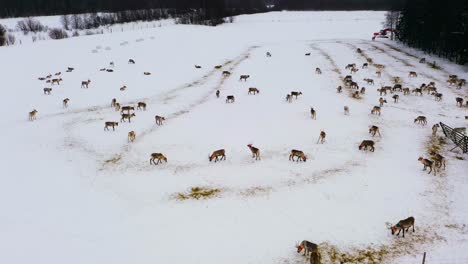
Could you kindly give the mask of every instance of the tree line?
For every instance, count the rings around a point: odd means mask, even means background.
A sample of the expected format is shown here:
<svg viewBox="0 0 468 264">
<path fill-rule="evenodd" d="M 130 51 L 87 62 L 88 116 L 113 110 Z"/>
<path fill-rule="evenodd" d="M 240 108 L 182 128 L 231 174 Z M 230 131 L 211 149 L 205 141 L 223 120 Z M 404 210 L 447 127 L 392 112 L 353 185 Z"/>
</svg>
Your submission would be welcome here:
<svg viewBox="0 0 468 264">
<path fill-rule="evenodd" d="M 402 7 L 405 0 L 276 0 L 275 5 L 278 9 L 295 10 L 385 10 L 398 9 Z"/>
<path fill-rule="evenodd" d="M 408 0 L 401 10 L 396 27 L 396 35 L 397 39 L 407 45 L 441 57 L 447 58 L 460 64 L 464 64 L 468 62 L 468 1 L 464 0 L 453 0 L 449 1 L 435 0 Z"/>
</svg>

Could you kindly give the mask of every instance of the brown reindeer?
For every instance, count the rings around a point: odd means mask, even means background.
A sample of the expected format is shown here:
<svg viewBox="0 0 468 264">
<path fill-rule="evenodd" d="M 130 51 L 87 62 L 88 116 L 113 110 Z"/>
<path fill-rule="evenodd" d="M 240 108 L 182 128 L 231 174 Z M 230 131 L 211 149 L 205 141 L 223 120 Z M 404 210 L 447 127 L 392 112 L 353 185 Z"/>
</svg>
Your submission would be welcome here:
<svg viewBox="0 0 468 264">
<path fill-rule="evenodd" d="M 128 134 L 128 142 L 133 142 L 136 138 L 136 133 L 134 131 L 130 131 Z"/>
<path fill-rule="evenodd" d="M 385 87 L 382 87 L 379 89 L 376 90 L 380 93 L 380 96 L 385 95 L 387 95 L 387 91 Z"/>
<path fill-rule="evenodd" d="M 433 166 L 434 162 L 428 159 L 422 158 L 424 157 L 419 157 L 418 160 L 419 161 L 423 164 L 423 172 L 424 170 L 425 172 L 426 168 L 430 168 L 429 169 L 428 175 L 429 174 L 432 172 L 433 168 Z M 434 169 L 434 174 L 435 176 L 436 172 Z"/>
<path fill-rule="evenodd" d="M 365 78 L 364 81 L 367 81 L 365 82 L 369 85 L 374 85 L 374 80 L 369 78 Z"/>
<path fill-rule="evenodd" d="M 224 160 L 222 159 L 226 160 L 225 150 L 223 149 L 222 149 L 214 151 L 209 157 L 209 160 L 210 162 L 214 160 L 214 162 L 217 162 L 219 157 L 219 160 Z"/>
<path fill-rule="evenodd" d="M 158 165 L 160 162 L 161 164 L 163 159 L 167 164 L 167 159 L 163 154 L 159 153 L 152 153 L 151 155 L 150 162 L 150 166 L 151 164 Z M 157 160 L 156 162 L 154 161 Z"/>
<path fill-rule="evenodd" d="M 348 65 L 344 68 L 347 70 L 349 70 L 353 68 L 356 68 L 356 64 L 354 63 L 350 64 L 346 64 Z"/>
<path fill-rule="evenodd" d="M 115 126 L 118 126 L 119 123 L 117 122 L 113 122 L 107 121 L 109 122 L 105 122 L 105 125 L 104 130 L 109 130 L 109 127 L 112 127 L 114 132 L 115 130 Z"/>
<path fill-rule="evenodd" d="M 167 120 L 165 118 L 165 117 L 160 116 L 156 115 L 155 117 L 155 121 L 158 126 L 159 124 L 159 126 L 163 124 L 163 121 Z"/>
<path fill-rule="evenodd" d="M 391 97 L 394 99 L 394 103 L 398 103 L 399 97 L 399 96 L 400 95 L 396 94 Z"/>
<path fill-rule="evenodd" d="M 341 93 L 342 91 L 342 86 L 338 86 L 337 89 L 337 93 Z"/>
<path fill-rule="evenodd" d="M 378 76 L 380 79 L 381 75 L 381 71 L 376 71 L 377 78 Z"/>
<path fill-rule="evenodd" d="M 408 76 L 413 78 L 418 76 L 416 72 L 412 71 L 410 71 Z"/>
<path fill-rule="evenodd" d="M 81 88 L 88 88 L 90 83 L 91 83 L 91 80 L 88 79 L 87 81 L 82 81 Z"/>
<path fill-rule="evenodd" d="M 144 72 L 143 74 L 147 76 L 151 75 L 151 73 L 149 72 Z"/>
<path fill-rule="evenodd" d="M 380 138 L 381 136 L 380 131 L 378 126 L 373 125 L 369 128 L 369 133 L 374 137 L 377 133 Z"/>
<path fill-rule="evenodd" d="M 216 69 L 221 69 L 222 67 L 222 65 L 217 65 L 213 67 Z"/>
<path fill-rule="evenodd" d="M 292 96 L 289 94 L 287 94 L 286 99 L 287 102 L 291 103 L 292 101 Z"/>
<path fill-rule="evenodd" d="M 117 103 L 117 99 L 115 98 L 114 97 L 111 101 L 111 107 L 115 107 L 116 103 Z"/>
<path fill-rule="evenodd" d="M 52 79 L 51 82 L 52 85 L 56 83 L 58 85 L 60 85 L 60 83 L 62 80 L 62 78 L 57 78 L 59 79 Z"/>
<path fill-rule="evenodd" d="M 423 95 L 422 90 L 421 88 L 416 88 L 412 90 L 412 93 L 415 93 L 417 95 L 418 93 L 421 97 Z"/>
<path fill-rule="evenodd" d="M 57 72 L 56 74 L 55 72 L 55 76 L 60 76 L 61 74 L 61 72 Z"/>
<path fill-rule="evenodd" d="M 226 103 L 234 103 L 235 102 L 235 98 L 234 95 L 228 95 L 226 98 Z"/>
<path fill-rule="evenodd" d="M 289 156 L 289 160 L 295 161 L 294 158 L 295 157 L 297 157 L 296 163 L 297 162 L 301 161 L 306 162 L 307 158 L 307 157 L 303 152 L 303 151 L 292 149 Z"/>
<path fill-rule="evenodd" d="M 120 91 L 125 91 L 127 88 L 127 86 L 123 85 L 125 86 L 120 87 Z"/>
<path fill-rule="evenodd" d="M 431 151 L 430 154 L 433 157 L 434 161 L 434 165 L 440 169 L 442 166 L 443 164 L 443 168 L 445 171 L 446 165 L 446 161 L 445 157 L 434 151 Z"/>
<path fill-rule="evenodd" d="M 195 65 L 196 70 L 197 69 L 201 69 L 203 67 L 199 65 Z"/>
<path fill-rule="evenodd" d="M 387 103 L 386 99 L 385 99 L 381 97 L 380 96 L 379 101 L 380 107 L 383 107 L 384 103 Z"/>
<path fill-rule="evenodd" d="M 355 91 L 352 96 L 354 98 L 359 99 L 360 98 L 360 94 L 359 91 Z"/>
<path fill-rule="evenodd" d="M 115 111 L 119 111 L 121 108 L 121 107 L 120 103 L 115 103 L 115 107 L 114 105 Z"/>
<path fill-rule="evenodd" d="M 129 59 L 128 64 L 135 64 L 135 61 L 133 59 Z"/>
<path fill-rule="evenodd" d="M 303 94 L 301 93 L 303 92 L 299 92 L 293 91 L 291 93 L 291 98 L 293 96 L 297 99 L 298 96 Z"/>
<path fill-rule="evenodd" d="M 223 71 L 222 74 L 225 78 L 226 77 L 230 75 L 231 73 L 228 71 Z"/>
<path fill-rule="evenodd" d="M 50 95 L 52 90 L 52 88 L 44 88 L 43 91 L 45 95 Z"/>
<path fill-rule="evenodd" d="M 220 95 L 220 91 L 218 89 L 216 92 L 216 96 L 218 99 Z"/>
<path fill-rule="evenodd" d="M 259 160 L 260 158 L 260 150 L 257 148 L 252 146 L 252 144 L 248 144 L 247 146 L 248 146 L 252 153 L 252 158 L 255 158 L 255 160 Z"/>
<path fill-rule="evenodd" d="M 374 106 L 372 110 L 371 109 L 371 114 L 378 114 L 380 117 L 381 113 L 381 107 L 377 106 Z"/>
<path fill-rule="evenodd" d="M 142 110 L 146 111 L 146 106 L 147 106 L 145 102 L 138 102 L 137 107 L 138 110 Z"/>
<path fill-rule="evenodd" d="M 345 115 L 349 115 L 349 107 L 348 106 L 344 106 L 344 113 Z"/>
<path fill-rule="evenodd" d="M 363 69 L 367 69 L 368 67 L 368 63 L 363 63 L 363 64 L 361 68 Z"/>
<path fill-rule="evenodd" d="M 363 150 L 367 151 L 368 147 L 372 153 L 373 151 L 374 153 L 375 147 L 374 149 L 375 142 L 371 140 L 363 140 L 359 146 L 359 150 Z"/>
<path fill-rule="evenodd" d="M 443 94 L 441 93 L 433 92 L 432 94 L 434 97 L 436 101 L 441 101 L 443 96 Z"/>
<path fill-rule="evenodd" d="M 241 80 L 247 81 L 248 78 L 250 78 L 250 75 L 240 75 L 240 79 L 238 80 L 243 81 Z"/>
<path fill-rule="evenodd" d="M 36 109 L 33 109 L 33 111 L 29 112 L 29 121 L 31 121 L 36 120 L 36 116 L 38 112 Z"/>
<path fill-rule="evenodd" d="M 410 88 L 403 88 L 402 90 L 404 95 L 409 95 L 410 93 Z"/>
<path fill-rule="evenodd" d="M 134 111 L 136 109 L 132 106 L 122 106 L 121 109 L 121 113 L 124 113 L 122 112 L 127 111 L 127 113 L 130 113 L 130 111 Z"/>
<path fill-rule="evenodd" d="M 322 72 L 320 68 L 318 67 L 316 67 L 315 72 L 317 74 L 322 74 Z"/>
<path fill-rule="evenodd" d="M 131 118 L 136 116 L 135 113 L 130 114 L 126 113 L 122 113 L 124 114 L 121 114 L 121 118 L 120 122 L 124 122 L 125 120 L 126 118 L 130 124 L 131 122 Z"/>
<path fill-rule="evenodd" d="M 254 93 L 252 94 L 256 95 L 254 94 L 259 93 L 261 92 L 256 88 L 252 87 L 248 89 L 248 94 Z"/>
<path fill-rule="evenodd" d="M 321 131 L 319 137 L 317 141 L 317 145 L 319 142 L 322 144 L 325 142 L 326 134 L 324 131 Z"/>
<path fill-rule="evenodd" d="M 460 97 L 456 97 L 456 105 L 460 107 L 464 106 L 463 105 L 464 99 Z"/>
<path fill-rule="evenodd" d="M 69 98 L 65 98 L 64 100 L 63 98 L 63 107 L 66 108 L 68 107 L 68 104 L 70 100 Z"/>
<path fill-rule="evenodd" d="M 310 264 L 320 264 L 321 262 L 321 258 L 319 250 L 317 244 L 305 240 L 300 243 L 296 243 L 297 253 L 302 253 L 306 258 L 306 260 L 310 260 Z"/>
<path fill-rule="evenodd" d="M 409 218 L 402 220 L 399 221 L 396 225 L 391 227 L 391 232 L 393 236 L 396 232 L 398 229 L 398 233 L 395 235 L 399 236 L 400 233 L 403 229 L 403 239 L 405 236 L 405 231 L 408 232 L 409 228 L 412 227 L 413 227 L 413 232 L 415 232 L 414 225 L 415 221 L 414 217 L 409 217 Z"/>
<path fill-rule="evenodd" d="M 358 68 L 353 68 L 350 70 L 351 74 L 357 73 L 359 70 Z"/>
<path fill-rule="evenodd" d="M 427 120 L 425 116 L 418 116 L 418 117 L 414 119 L 414 123 L 422 124 L 423 126 L 427 124 Z"/>
</svg>

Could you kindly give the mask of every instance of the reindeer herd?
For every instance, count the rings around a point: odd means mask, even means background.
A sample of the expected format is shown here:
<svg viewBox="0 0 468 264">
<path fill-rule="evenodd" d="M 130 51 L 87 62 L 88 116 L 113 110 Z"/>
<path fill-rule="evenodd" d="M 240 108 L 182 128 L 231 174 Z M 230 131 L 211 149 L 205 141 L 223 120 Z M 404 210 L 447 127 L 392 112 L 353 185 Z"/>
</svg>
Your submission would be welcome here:
<svg viewBox="0 0 468 264">
<path fill-rule="evenodd" d="M 382 86 L 376 90 L 379 94 L 378 104 L 372 107 L 370 113 L 375 116 L 381 116 L 383 107 L 388 101 L 383 97 L 390 93 L 394 104 L 398 104 L 401 96 L 409 96 L 413 94 L 417 96 L 432 95 L 437 102 L 443 100 L 443 94 L 439 92 L 434 82 L 424 83 L 412 89 L 403 86 L 401 77 L 395 76 L 391 78 L 393 85 Z M 359 70 L 367 72 L 371 64 L 376 69 L 375 76 L 380 79 L 385 65 L 374 63 L 372 59 L 367 58 L 367 62 L 363 63 L 361 67 L 357 67 L 356 63 L 347 64 L 344 69 L 350 72 L 342 80 L 342 84 L 336 88 L 337 93 L 343 93 L 343 86 L 351 91 L 351 96 L 356 99 L 360 99 L 366 95 L 366 88 L 361 86 L 352 78 Z M 417 160 L 423 164 L 423 170 L 436 173 L 436 169 L 445 169 L 445 158 L 437 152 L 431 153 L 433 160 L 421 157 Z M 126 122 L 131 123 L 132 118 L 136 117 L 135 105 L 122 105 L 113 97 L 110 106 L 120 113 L 120 123 Z M 303 241 L 296 246 L 298 253 L 302 252 L 313 264 L 319 257 L 318 246 L 308 241 Z M 411 226 L 414 233 L 414 217 L 409 217 L 390 227 L 392 234 L 399 235 L 402 230 L 404 236 Z M 293 148 L 289 153 L 289 161 L 306 162 L 308 158 L 304 152 Z M 60 85 L 63 80 L 61 72 L 57 72 L 54 79 L 51 73 L 45 77 L 40 77 L 39 80 L 54 85 Z M 208 158 L 209 162 L 215 162 L 226 160 L 226 149 L 220 149 L 211 153 Z M 466 80 L 460 78 L 456 75 L 450 75 L 447 81 L 448 86 L 454 86 L 459 89 L 466 85 Z M 151 153 L 150 158 L 150 165 L 156 165 L 169 162 L 167 157 L 161 153 Z M 359 150 L 375 152 L 375 142 L 371 140 L 363 140 L 358 147 Z M 291 103 L 302 95 L 302 91 L 292 91 L 285 96 L 286 102 Z M 261 160 L 260 149 L 248 143 L 248 146 L 254 160 Z M 104 126 L 104 131 L 114 131 L 120 124 L 116 121 L 105 121 Z M 373 137 L 381 137 L 379 126 L 371 125 L 368 132 Z M 427 126 L 427 118 L 421 115 L 414 118 L 414 123 L 423 126 Z M 455 97 L 457 107 L 467 107 L 468 103 L 462 97 Z M 162 126 L 166 120 L 164 116 L 154 115 L 155 125 Z M 144 102 L 137 102 L 136 111 L 146 111 L 148 105 Z M 128 134 L 127 140 L 129 144 L 136 140 L 136 132 L 132 130 Z M 250 95 L 260 95 L 260 90 L 255 87 L 250 87 L 246 93 Z M 326 132 L 322 130 L 316 143 L 325 143 Z M 35 109 L 29 112 L 29 121 L 35 121 L 38 111 Z M 92 80 L 88 79 L 81 82 L 81 88 L 89 89 Z M 235 95 L 226 95 L 226 103 L 230 104 L 235 103 Z M 363 78 L 366 85 L 374 86 L 376 81 L 372 78 Z M 240 75 L 239 82 L 246 82 L 252 77 L 249 75 Z M 51 87 L 44 87 L 43 91 L 44 95 L 51 95 L 53 90 Z M 310 115 L 314 121 L 317 117 L 317 111 L 311 106 Z M 407 78 L 418 78 L 418 72 L 410 71 Z M 223 78 L 231 77 L 231 71 L 221 71 Z M 70 98 L 65 98 L 62 105 L 64 109 L 69 106 Z M 115 65 L 112 61 L 109 69 L 105 68 L 100 71 L 112 72 Z M 435 124 L 432 128 L 432 136 L 436 135 L 439 125 Z M 349 115 L 350 110 L 348 106 L 344 106 L 344 114 Z M 322 75 L 322 70 L 316 66 L 315 74 Z M 66 73 L 72 72 L 75 68 L 67 67 Z M 124 84 L 119 91 L 124 91 L 128 88 Z M 129 59 L 128 64 L 135 64 L 134 59 Z M 214 69 L 222 69 L 223 65 L 216 65 Z M 216 98 L 220 98 L 220 91 L 216 90 Z M 357 48 L 357 53 L 362 54 L 362 50 Z M 144 75 L 151 75 L 151 72 L 144 72 Z M 203 67 L 195 65 L 196 70 Z M 271 53 L 267 52 L 267 57 L 271 57 Z M 311 55 L 307 52 L 306 57 Z"/>
</svg>

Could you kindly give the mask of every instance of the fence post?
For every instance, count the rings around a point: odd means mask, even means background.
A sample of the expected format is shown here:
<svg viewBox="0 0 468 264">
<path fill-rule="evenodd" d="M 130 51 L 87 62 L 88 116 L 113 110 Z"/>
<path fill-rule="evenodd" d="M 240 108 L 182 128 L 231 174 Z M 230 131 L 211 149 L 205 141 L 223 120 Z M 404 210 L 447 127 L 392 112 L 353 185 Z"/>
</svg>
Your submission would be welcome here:
<svg viewBox="0 0 468 264">
<path fill-rule="evenodd" d="M 424 252 L 423 257 L 422 264 L 425 264 L 426 254 L 426 252 Z"/>
</svg>

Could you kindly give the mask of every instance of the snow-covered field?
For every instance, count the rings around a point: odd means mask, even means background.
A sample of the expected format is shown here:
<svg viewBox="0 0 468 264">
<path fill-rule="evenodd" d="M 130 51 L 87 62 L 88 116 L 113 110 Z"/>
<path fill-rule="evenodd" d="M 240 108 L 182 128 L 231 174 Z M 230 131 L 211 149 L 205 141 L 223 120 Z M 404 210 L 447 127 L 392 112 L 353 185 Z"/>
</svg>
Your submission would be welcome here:
<svg viewBox="0 0 468 264">
<path fill-rule="evenodd" d="M 2 137 L 0 199 L 0 263 L 283 263 L 306 263 L 306 259 L 295 252 L 295 243 L 306 239 L 322 246 L 323 263 L 339 263 L 327 261 L 327 257 L 334 248 L 350 257 L 362 255 L 365 248 L 374 261 L 358 260 L 354 263 L 420 263 L 423 252 L 427 252 L 427 263 L 468 263 L 467 155 L 438 139 L 442 134 L 432 137 L 431 125 L 441 121 L 453 127 L 467 127 L 467 108 L 456 107 L 455 97 L 467 98 L 467 87 L 457 90 L 445 83 L 449 73 L 467 78 L 466 69 L 441 61 L 441 70 L 434 70 L 408 54 L 414 52 L 387 40 L 370 41 L 370 35 L 381 27 L 384 12 L 275 12 L 237 17 L 236 22 L 216 27 L 169 25 L 164 27 L 25 44 L 0 48 L 3 99 L 5 107 L 1 125 Z M 394 103 L 390 93 L 379 117 L 369 113 L 380 97 L 376 89 L 383 85 L 392 85 L 392 76 L 400 76 L 404 87 L 414 88 L 434 80 L 444 99 L 438 103 L 431 95 L 400 95 L 400 102 Z M 379 79 L 372 65 L 355 73 L 352 78 L 367 89 L 361 99 L 353 99 L 348 88 L 338 94 L 335 89 L 349 72 L 345 67 L 348 63 L 364 64 L 365 55 L 386 66 Z M 112 97 L 123 105 L 147 104 L 147 111 L 137 110 L 131 122 L 120 123 L 114 131 L 103 131 L 105 121 L 120 121 L 120 114 L 110 106 Z M 441 152 L 447 159 L 447 168 L 430 175 L 423 171 L 417 157 L 429 157 L 428 148 L 440 145 Z M 392 236 L 385 223 L 394 223 L 414 215 L 416 232 L 408 232 L 404 238 Z M 177 200 L 177 193 L 185 193 L 193 187 L 219 189 L 217 196 L 204 199 Z M 308 157 L 307 163 L 288 161 L 290 149 L 301 149 Z M 37 78 L 62 71 L 61 85 L 49 85 Z M 208 162 L 209 153 L 222 148 L 226 150 L 227 161 Z M 376 141 L 375 153 L 359 151 L 358 146 L 364 138 Z M 167 155 L 168 162 L 155 166 L 148 162 L 153 151 Z M 248 143 L 261 149 L 261 161 L 252 160 Z M 373 138 L 367 133 L 370 125 L 380 126 L 382 136 Z M 284 98 L 290 91 L 301 91 L 302 95 L 288 104 Z M 428 124 L 423 127 L 412 122 L 419 115 L 427 116 Z M 37 120 L 28 122 L 28 111 L 38 109 Z M 154 115 L 167 117 L 162 127 L 155 124 Z M 316 144 L 321 130 L 327 133 L 325 144 Z M 128 143 L 127 132 L 136 131 L 136 141 Z M 248 87 L 258 87 L 258 95 L 247 95 Z M 310 106 L 317 110 L 317 120 L 310 119 Z M 235 95 L 235 103 L 226 104 L 226 95 Z M 89 89 L 80 88 L 81 82 L 90 79 Z M 101 72 L 100 68 L 109 68 L 112 60 L 114 72 Z M 363 78 L 373 78 L 376 85 L 366 85 Z M 63 98 L 70 98 L 69 108 L 62 108 Z M 53 87 L 51 95 L 44 95 L 43 87 Z M 417 71 L 418 78 L 408 78 L 408 71 Z M 251 75 L 247 81 L 238 81 L 241 74 Z M 222 77 L 222 70 L 232 71 L 231 77 Z M 343 106 L 350 106 L 350 115 L 344 115 Z M 315 67 L 320 67 L 323 74 L 315 74 Z M 65 72 L 68 66 L 76 69 L 70 73 Z M 130 58 L 136 61 L 135 65 L 126 63 Z M 356 53 L 359 47 L 365 54 Z"/>
</svg>

